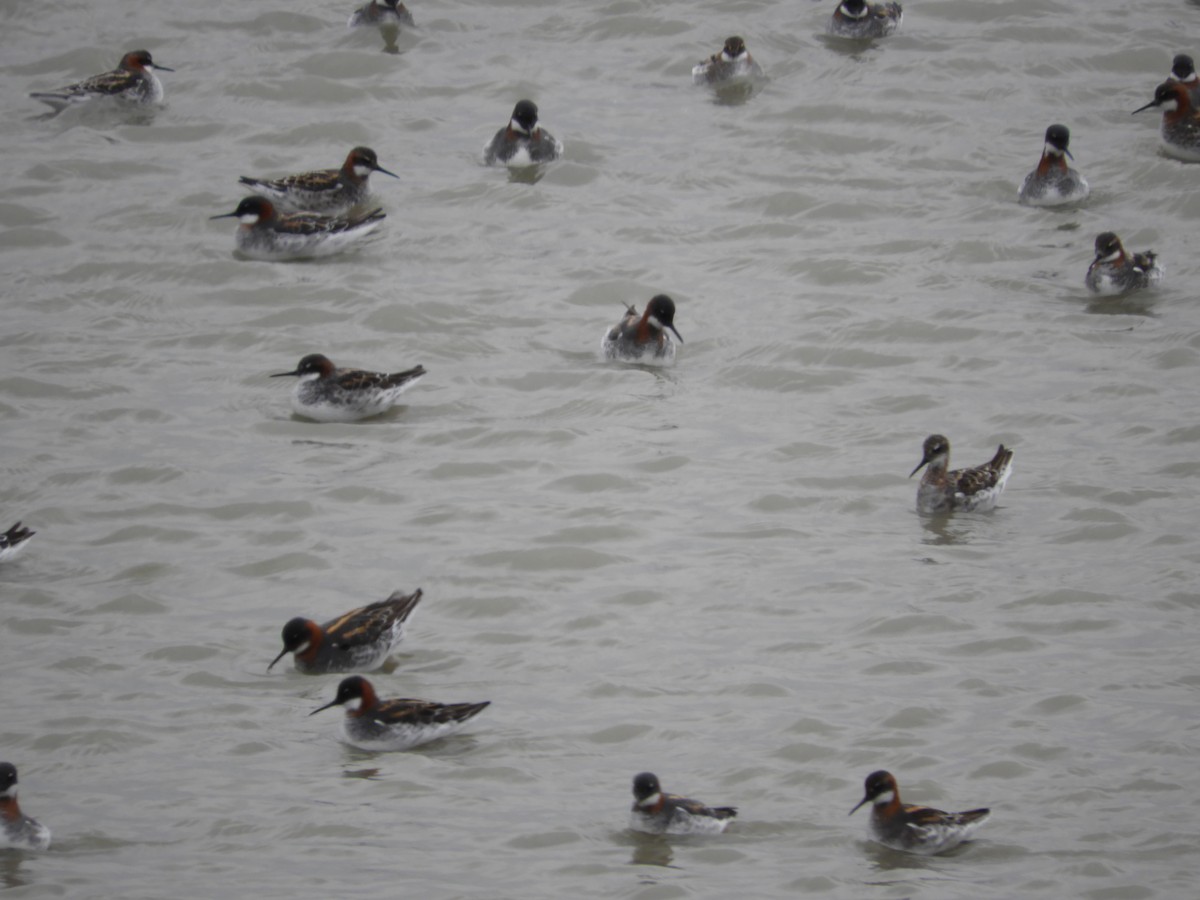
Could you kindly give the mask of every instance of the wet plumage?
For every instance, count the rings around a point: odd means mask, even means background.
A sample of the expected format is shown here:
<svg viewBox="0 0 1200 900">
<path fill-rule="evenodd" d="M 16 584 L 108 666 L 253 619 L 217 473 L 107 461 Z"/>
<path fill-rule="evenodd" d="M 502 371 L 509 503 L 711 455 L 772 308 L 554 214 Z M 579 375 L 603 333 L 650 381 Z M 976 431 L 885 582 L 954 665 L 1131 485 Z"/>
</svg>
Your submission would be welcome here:
<svg viewBox="0 0 1200 900">
<path fill-rule="evenodd" d="M 156 104 L 162 101 L 164 94 L 162 85 L 153 70 L 169 71 L 173 70 L 155 63 L 149 51 L 135 50 L 124 54 L 116 69 L 52 91 L 34 92 L 29 95 L 59 110 L 68 106 L 100 98 L 111 98 L 134 104 Z"/>
<path fill-rule="evenodd" d="M 918 488 L 917 499 L 918 510 L 925 513 L 945 512 L 954 510 L 985 511 L 994 507 L 1011 473 L 1013 452 L 1000 445 L 994 457 L 988 462 L 975 467 L 948 471 L 950 448 L 948 438 L 935 433 L 924 441 L 922 460 L 910 474 L 910 478 L 923 467 L 927 467 Z"/>
<path fill-rule="evenodd" d="M 1086 198 L 1090 191 L 1088 183 L 1076 170 L 1068 165 L 1067 158 L 1074 159 L 1069 149 L 1069 130 L 1065 125 L 1055 124 L 1047 128 L 1042 156 L 1036 169 L 1028 174 L 1019 188 L 1019 199 L 1022 204 L 1037 206 L 1052 206 L 1075 202 Z"/>
<path fill-rule="evenodd" d="M 363 6 L 355 10 L 350 16 L 347 25 L 351 28 L 367 26 L 390 27 L 397 28 L 401 26 L 415 27 L 415 23 L 411 14 L 403 2 L 396 0 L 385 0 L 381 3 L 376 0 L 371 0 Z"/>
<path fill-rule="evenodd" d="M 398 590 L 384 600 L 351 611 L 321 625 L 301 617 L 292 618 L 282 629 L 283 650 L 268 666 L 269 671 L 286 653 L 293 652 L 295 669 L 306 674 L 316 674 L 372 671 L 380 666 L 403 638 L 406 623 L 423 595 L 419 588 L 409 596 Z"/>
<path fill-rule="evenodd" d="M 0 762 L 0 849 L 47 850 L 51 842 L 51 832 L 48 828 L 23 813 L 17 800 L 17 769 L 12 763 Z"/>
<path fill-rule="evenodd" d="M 457 732 L 472 718 L 489 706 L 490 702 L 444 704 L 431 701 L 412 699 L 379 699 L 371 683 L 357 674 L 341 681 L 334 700 L 313 711 L 312 715 L 336 705 L 343 705 L 346 711 L 341 730 L 343 741 L 361 749 L 376 751 L 399 751 L 406 750 Z"/>
<path fill-rule="evenodd" d="M 709 807 L 699 801 L 663 792 L 657 776 L 644 771 L 633 778 L 633 793 L 635 798 L 630 815 L 630 829 L 651 834 L 713 834 L 722 832 L 737 814 L 736 807 Z"/>
<path fill-rule="evenodd" d="M 696 65 L 692 71 L 693 79 L 696 84 L 714 84 L 737 78 L 757 77 L 762 75 L 762 70 L 758 63 L 752 58 L 740 36 L 730 36 L 724 43 L 722 50 Z"/>
<path fill-rule="evenodd" d="M 901 803 L 897 782 L 889 772 L 881 770 L 872 773 L 866 778 L 864 798 L 850 811 L 850 815 L 867 803 L 873 804 L 869 825 L 870 836 L 878 842 L 894 849 L 917 854 L 930 855 L 949 850 L 970 839 L 973 832 L 988 819 L 991 810 L 983 808 L 959 812 L 947 812 L 927 807 Z"/>
<path fill-rule="evenodd" d="M 346 212 L 364 201 L 369 194 L 368 178 L 372 172 L 379 172 L 394 178 L 399 177 L 380 166 L 375 151 L 366 147 L 356 147 L 351 150 L 340 168 L 319 170 L 296 174 L 270 180 L 242 176 L 238 180 L 285 209 L 319 213 L 328 215 Z"/>
<path fill-rule="evenodd" d="M 420 365 L 401 372 L 381 373 L 352 368 L 338 368 L 323 354 L 311 354 L 302 358 L 295 370 L 276 374 L 270 377 L 299 377 L 292 394 L 292 408 L 296 414 L 321 422 L 351 422 L 381 414 L 394 406 L 400 395 L 427 371 Z"/>
<path fill-rule="evenodd" d="M 1162 113 L 1160 133 L 1164 152 L 1168 155 L 1184 161 L 1200 161 L 1200 114 L 1188 85 L 1176 80 L 1168 80 L 1156 87 L 1153 100 L 1133 112 L 1133 115 L 1152 108 L 1159 108 Z"/>
<path fill-rule="evenodd" d="M 1091 292 L 1103 295 L 1119 295 L 1155 285 L 1161 280 L 1164 270 L 1153 251 L 1128 254 L 1116 233 L 1104 232 L 1096 237 L 1094 258 L 1086 273 L 1085 284 Z"/>
<path fill-rule="evenodd" d="M 5 532 L 0 533 L 0 562 L 11 560 L 24 549 L 25 545 L 36 532 L 22 526 L 22 522 L 17 522 Z"/>
<path fill-rule="evenodd" d="M 243 199 L 233 212 L 210 217 L 214 219 L 237 217 L 241 223 L 235 234 L 236 248 L 247 257 L 260 260 L 281 261 L 323 257 L 343 252 L 359 244 L 382 224 L 385 214 L 378 208 L 359 215 L 329 216 L 307 213 L 280 214 L 271 201 L 263 197 L 254 196 Z"/>
<path fill-rule="evenodd" d="M 684 342 L 674 326 L 675 304 L 669 296 L 659 294 L 650 300 L 642 314 L 632 305 L 628 306 L 626 313 L 618 323 L 606 331 L 602 341 L 602 350 L 606 358 L 645 362 L 671 363 L 674 359 L 676 351 L 675 343 L 667 332 L 673 332 L 679 343 Z"/>
<path fill-rule="evenodd" d="M 484 162 L 489 165 L 500 163 L 510 166 L 521 166 L 541 163 L 553 160 L 562 154 L 564 145 L 538 124 L 538 108 L 531 100 L 521 100 L 515 105 L 509 124 L 497 132 L 484 148 Z"/>
<path fill-rule="evenodd" d="M 829 33 L 837 36 L 860 39 L 879 38 L 893 33 L 902 22 L 902 7 L 896 2 L 870 3 L 865 0 L 841 0 L 831 17 L 827 27 Z"/>
</svg>

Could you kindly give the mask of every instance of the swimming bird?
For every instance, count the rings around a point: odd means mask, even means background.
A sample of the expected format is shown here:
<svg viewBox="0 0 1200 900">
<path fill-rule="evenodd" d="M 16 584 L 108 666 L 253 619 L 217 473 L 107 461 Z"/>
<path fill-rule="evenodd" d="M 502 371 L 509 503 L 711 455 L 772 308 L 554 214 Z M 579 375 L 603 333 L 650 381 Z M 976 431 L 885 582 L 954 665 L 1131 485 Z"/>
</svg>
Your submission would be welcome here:
<svg viewBox="0 0 1200 900">
<path fill-rule="evenodd" d="M 698 801 L 663 792 L 657 775 L 644 771 L 633 778 L 633 793 L 635 798 L 630 815 L 630 829 L 651 834 L 714 834 L 723 832 L 729 823 L 738 814 L 735 807 L 709 807 Z"/>
<path fill-rule="evenodd" d="M 951 849 L 968 840 L 974 831 L 988 819 L 991 810 L 983 808 L 960 812 L 948 812 L 926 807 L 901 803 L 897 782 L 889 772 L 881 770 L 872 773 L 865 779 L 865 796 L 851 811 L 850 815 L 867 803 L 873 804 L 869 825 L 870 836 L 878 842 L 894 849 L 922 855 L 931 855 Z"/>
<path fill-rule="evenodd" d="M 1105 295 L 1122 294 L 1159 284 L 1164 273 L 1162 265 L 1158 263 L 1156 254 L 1152 251 L 1128 254 L 1118 236 L 1112 232 L 1105 232 L 1098 235 L 1095 241 L 1095 254 L 1085 276 L 1085 285 L 1094 293 Z"/>
<path fill-rule="evenodd" d="M 292 394 L 292 407 L 295 414 L 321 422 L 352 422 L 381 414 L 396 404 L 400 395 L 427 371 L 420 365 L 398 373 L 378 373 L 352 368 L 338 368 L 323 354 L 309 354 L 302 358 L 295 370 L 275 374 L 270 377 L 299 377 Z"/>
<path fill-rule="evenodd" d="M 379 699 L 371 683 L 361 676 L 355 675 L 342 679 L 334 700 L 312 711 L 312 715 L 336 705 L 344 705 L 346 713 L 342 723 L 341 733 L 345 742 L 361 749 L 375 751 L 403 751 L 457 732 L 472 718 L 489 706 L 490 702 L 443 704 L 430 701 L 410 699 Z"/>
<path fill-rule="evenodd" d="M 24 549 L 27 542 L 36 532 L 22 526 L 22 522 L 17 522 L 5 532 L 0 532 L 0 562 L 11 560 Z"/>
<path fill-rule="evenodd" d="M 349 18 L 347 25 L 351 28 L 366 26 L 373 26 L 397 28 L 402 25 L 415 28 L 415 23 L 411 14 L 403 2 L 396 0 L 385 0 L 381 3 L 376 0 L 371 0 L 367 4 L 355 10 Z"/>
<path fill-rule="evenodd" d="M 1136 114 L 1149 108 L 1159 108 L 1162 112 L 1160 132 L 1163 150 L 1166 154 L 1180 160 L 1192 162 L 1200 161 L 1200 110 L 1195 105 L 1189 85 L 1175 80 L 1168 80 L 1156 87 L 1153 100 L 1132 113 Z"/>
<path fill-rule="evenodd" d="M 668 295 L 660 294 L 652 298 L 640 316 L 634 306 L 629 305 L 625 314 L 619 322 L 607 330 L 602 340 L 602 350 L 606 358 L 636 361 L 669 363 L 674 360 L 676 348 L 667 330 L 674 333 L 679 342 L 684 342 L 673 324 L 676 309 L 674 302 Z"/>
<path fill-rule="evenodd" d="M 827 26 L 827 32 L 837 36 L 858 39 L 866 39 L 877 38 L 889 35 L 897 29 L 902 20 L 902 8 L 898 2 L 871 3 L 866 0 L 840 0 Z"/>
<path fill-rule="evenodd" d="M 1055 206 L 1078 201 L 1086 198 L 1090 191 L 1088 183 L 1078 171 L 1068 165 L 1067 158 L 1075 159 L 1068 148 L 1070 136 L 1068 128 L 1060 123 L 1047 127 L 1043 152 L 1037 168 L 1026 176 L 1019 189 L 1019 201 L 1023 204 L 1037 206 Z"/>
<path fill-rule="evenodd" d="M 385 214 L 378 208 L 359 215 L 329 216 L 307 213 L 279 214 L 272 202 L 265 197 L 253 196 L 242 200 L 233 212 L 210 217 L 214 219 L 237 217 L 241 223 L 235 234 L 235 247 L 247 257 L 260 260 L 281 261 L 323 257 L 343 252 L 359 244 L 382 224 Z"/>
<path fill-rule="evenodd" d="M 520 100 L 515 106 L 509 124 L 498 131 L 484 147 L 484 160 L 487 165 L 502 163 L 508 166 L 526 166 L 554 160 L 562 154 L 564 145 L 538 124 L 538 108 L 531 100 Z"/>
<path fill-rule="evenodd" d="M 17 768 L 9 762 L 0 762 L 0 827 L 0 848 L 34 850 L 47 850 L 51 842 L 51 830 L 23 813 L 17 799 Z"/>
<path fill-rule="evenodd" d="M 164 94 L 162 85 L 154 71 L 175 71 L 155 63 L 148 50 L 134 50 L 124 54 L 115 70 L 97 75 L 53 91 L 31 93 L 30 97 L 40 100 L 57 110 L 62 110 L 69 106 L 101 98 L 115 99 L 130 104 L 156 104 L 162 101 Z"/>
<path fill-rule="evenodd" d="M 373 171 L 395 178 L 399 177 L 380 166 L 375 151 L 370 148 L 360 146 L 350 150 L 341 168 L 312 171 L 270 180 L 241 176 L 239 181 L 280 206 L 293 211 L 304 211 L 325 214 L 343 213 L 363 202 L 369 194 L 368 178 Z"/>
<path fill-rule="evenodd" d="M 731 35 L 724 43 L 722 50 L 696 65 L 692 71 L 693 79 L 696 84 L 711 84 L 724 82 L 737 78 L 759 77 L 763 74 L 761 67 L 751 56 L 745 45 L 743 38 Z"/>
<path fill-rule="evenodd" d="M 379 667 L 403 638 L 406 623 L 422 596 L 422 590 L 418 589 L 410 595 L 397 590 L 384 600 L 351 611 L 321 625 L 300 616 L 288 621 L 282 631 L 283 649 L 268 667 L 268 672 L 286 653 L 293 652 L 295 669 L 306 674 L 317 674 L 370 671 Z"/>
<path fill-rule="evenodd" d="M 910 474 L 910 478 L 923 467 L 928 466 L 918 487 L 917 506 L 920 512 L 931 513 L 955 510 L 974 511 L 985 511 L 994 507 L 1011 473 L 1013 452 L 1001 445 L 990 461 L 976 467 L 947 471 L 950 449 L 948 438 L 935 433 L 924 440 L 922 460 Z"/>
</svg>

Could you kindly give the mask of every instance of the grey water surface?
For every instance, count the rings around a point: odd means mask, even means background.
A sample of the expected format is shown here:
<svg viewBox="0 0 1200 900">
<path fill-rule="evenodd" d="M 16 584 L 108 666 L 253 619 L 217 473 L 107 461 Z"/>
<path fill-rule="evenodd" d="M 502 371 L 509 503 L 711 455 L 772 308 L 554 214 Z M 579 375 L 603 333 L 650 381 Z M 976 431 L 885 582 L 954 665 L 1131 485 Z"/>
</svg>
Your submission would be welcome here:
<svg viewBox="0 0 1200 900">
<path fill-rule="evenodd" d="M 0 568 L 0 756 L 20 768 L 23 808 L 55 831 L 49 853 L 0 852 L 0 890 L 15 898 L 381 897 L 470 898 L 1184 898 L 1197 896 L 1200 561 L 1200 304 L 1196 301 L 1200 168 L 1161 155 L 1156 111 L 1139 114 L 1179 51 L 1200 56 L 1200 3 L 908 1 L 901 31 L 877 44 L 845 44 L 821 34 L 834 2 L 413 1 L 416 25 L 388 49 L 378 33 L 344 28 L 353 4 L 8 0 L 0 6 L 0 273 L 0 527 L 20 519 L 39 532 L 22 557 Z M 333 697 L 337 679 L 266 668 L 292 615 L 321 619 L 417 586 L 426 594 L 391 670 L 371 676 L 382 695 L 494 703 L 460 735 L 407 753 L 368 755 L 337 742 L 338 711 L 306 715 Z M 242 175 L 269 176 L 335 165 L 361 143 L 401 178 L 371 179 L 387 225 L 362 252 L 310 263 L 262 263 L 235 258 L 231 219 Z M 282 372 L 310 351 L 368 369 L 428 368 L 401 408 L 368 423 L 324 426 L 292 418 Z M 895 772 L 907 802 L 995 811 L 973 844 L 941 858 L 908 857 L 867 843 L 861 780 L 878 767 Z M 995 512 L 922 519 L 909 475 L 930 432 L 948 435 L 957 465 L 989 460 L 999 442 L 1015 447 L 1014 474 Z M 112 68 L 124 51 L 145 46 L 165 67 L 166 104 L 156 112 L 72 111 L 54 117 L 28 96 Z M 666 840 L 625 831 L 631 775 L 654 770 L 668 789 L 741 810 L 720 838 Z M 662 291 L 675 297 L 684 344 L 670 370 L 603 362 L 599 339 L 623 309 Z M 523 96 L 535 99 L 566 157 L 530 177 L 480 165 L 481 148 Z M 1015 193 L 1054 121 L 1066 124 L 1092 197 L 1060 210 L 1019 207 Z M 1111 230 L 1166 264 L 1162 287 L 1127 299 L 1092 299 L 1082 285 L 1096 233 Z M 739 33 L 767 74 L 754 91 L 718 93 L 691 83 L 690 68 Z"/>
</svg>

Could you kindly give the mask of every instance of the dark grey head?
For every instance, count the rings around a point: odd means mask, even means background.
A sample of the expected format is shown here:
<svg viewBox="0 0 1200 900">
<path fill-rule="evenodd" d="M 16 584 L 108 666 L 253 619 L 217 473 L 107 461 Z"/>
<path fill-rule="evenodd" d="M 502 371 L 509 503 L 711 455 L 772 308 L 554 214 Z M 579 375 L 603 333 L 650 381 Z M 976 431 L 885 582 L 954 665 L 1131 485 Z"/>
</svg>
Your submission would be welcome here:
<svg viewBox="0 0 1200 900">
<path fill-rule="evenodd" d="M 865 0 L 842 0 L 840 8 L 843 13 L 853 18 L 860 18 L 864 16 L 866 12 L 866 4 Z"/>
<path fill-rule="evenodd" d="M 394 177 L 398 177 L 393 173 L 381 167 L 378 163 L 376 152 L 371 148 L 359 146 L 351 150 L 346 161 L 346 167 L 351 168 L 362 168 L 369 171 L 378 172 Z"/>
<path fill-rule="evenodd" d="M 1168 112 L 1178 110 L 1182 97 L 1185 103 L 1189 95 L 1187 89 L 1177 81 L 1166 81 L 1156 87 L 1154 99 L 1142 107 L 1134 110 L 1132 115 L 1153 107 L 1165 107 Z"/>
<path fill-rule="evenodd" d="M 1068 147 L 1070 137 L 1069 130 L 1065 125 L 1057 124 L 1053 124 L 1046 129 L 1045 138 L 1045 143 L 1062 153 L 1073 159 Z"/>
<path fill-rule="evenodd" d="M 15 766 L 8 762 L 0 762 L 0 795 L 6 795 L 11 796 L 10 790 L 14 788 L 17 783 L 17 771 Z"/>
<path fill-rule="evenodd" d="M 235 217 L 245 224 L 253 225 L 265 221 L 270 221 L 276 217 L 276 211 L 272 203 L 266 198 L 259 196 L 250 196 L 242 200 L 233 212 L 209 217 L 213 219 Z"/>
<path fill-rule="evenodd" d="M 511 118 L 525 133 L 532 134 L 537 125 L 538 119 L 538 108 L 534 102 L 526 99 L 518 102 L 514 108 Z"/>
<path fill-rule="evenodd" d="M 1114 232 L 1105 232 L 1098 235 L 1095 241 L 1095 259 L 1098 261 L 1110 258 L 1118 258 L 1125 252 L 1120 238 Z"/>
<path fill-rule="evenodd" d="M 923 458 L 910 474 L 910 478 L 923 467 L 940 456 L 949 457 L 949 440 L 944 436 L 937 433 L 926 438 L 923 445 Z"/>
<path fill-rule="evenodd" d="M 643 801 L 661 792 L 659 780 L 655 774 L 647 772 L 643 772 L 635 776 L 633 780 L 633 793 L 637 801 Z"/>
<path fill-rule="evenodd" d="M 367 680 L 361 676 L 348 676 L 340 682 L 337 694 L 333 701 L 312 711 L 312 715 L 336 705 L 344 705 L 368 696 L 373 696 L 373 689 Z"/>
<path fill-rule="evenodd" d="M 1193 59 L 1189 55 L 1183 54 L 1178 54 L 1173 59 L 1171 71 L 1171 76 L 1179 81 L 1187 81 L 1193 78 L 1196 74 Z"/>
<path fill-rule="evenodd" d="M 723 53 L 731 59 L 735 59 L 746 51 L 744 40 L 739 36 L 731 36 L 724 41 Z"/>
<path fill-rule="evenodd" d="M 663 328 L 669 328 L 682 344 L 683 340 L 673 325 L 673 321 L 676 309 L 674 302 L 670 297 L 664 294 L 653 296 L 647 305 L 645 315 L 657 321 L 658 325 Z"/>
<path fill-rule="evenodd" d="M 334 365 L 328 358 L 321 354 L 309 354 L 302 358 L 295 370 L 271 375 L 270 377 L 286 377 L 291 376 L 302 377 L 315 374 L 319 377 L 326 377 L 334 372 Z"/>
<path fill-rule="evenodd" d="M 897 791 L 897 784 L 894 777 L 888 772 L 884 770 L 877 770 L 866 777 L 864 784 L 864 798 L 850 811 L 850 815 L 865 804 L 875 801 L 887 794 L 895 795 Z"/>
<path fill-rule="evenodd" d="M 314 623 L 302 617 L 295 617 L 286 623 L 282 630 L 283 649 L 273 661 L 268 665 L 268 671 L 285 655 L 289 652 L 303 652 L 309 642 L 313 640 L 312 630 Z"/>
</svg>

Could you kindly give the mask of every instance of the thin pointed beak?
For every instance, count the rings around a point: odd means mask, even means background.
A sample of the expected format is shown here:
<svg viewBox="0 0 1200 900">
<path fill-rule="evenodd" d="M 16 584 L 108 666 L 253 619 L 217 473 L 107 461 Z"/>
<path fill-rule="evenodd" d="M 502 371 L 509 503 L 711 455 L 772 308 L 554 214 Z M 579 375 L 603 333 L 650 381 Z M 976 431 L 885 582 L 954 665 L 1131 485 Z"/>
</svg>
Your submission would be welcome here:
<svg viewBox="0 0 1200 900">
<path fill-rule="evenodd" d="M 1131 114 L 1136 114 L 1157 105 L 1156 101 L 1151 101 L 1151 102 L 1138 109 L 1133 111 Z"/>
<path fill-rule="evenodd" d="M 166 67 L 155 63 L 150 65 L 152 68 L 157 70 L 171 72 L 176 71 L 172 68 Z"/>
<path fill-rule="evenodd" d="M 380 166 L 376 165 L 373 170 L 373 171 L 381 173 L 390 176 L 394 178 L 400 178 L 396 174 L 387 170 Z"/>
<path fill-rule="evenodd" d="M 288 651 L 286 647 L 281 652 L 268 666 L 267 671 L 269 672 L 274 665 L 281 659 L 285 656 Z"/>
<path fill-rule="evenodd" d="M 286 377 L 290 376 L 297 377 L 301 374 L 299 370 L 273 374 L 268 377 Z"/>
<path fill-rule="evenodd" d="M 684 342 L 682 338 L 677 331 L 673 325 L 666 326 L 673 332 L 681 344 Z"/>
<path fill-rule="evenodd" d="M 1063 148 L 1063 153 L 1074 162 L 1074 155 L 1070 152 L 1068 148 Z"/>
<path fill-rule="evenodd" d="M 314 715 L 338 704 L 336 697 L 335 700 L 316 709 L 309 713 L 310 716 Z"/>
<path fill-rule="evenodd" d="M 865 796 L 847 815 L 851 815 L 864 805 L 869 802 L 870 798 Z"/>
<path fill-rule="evenodd" d="M 211 221 L 212 220 L 233 217 L 237 217 L 238 214 L 235 211 L 230 213 L 217 215 L 209 217 Z"/>
<path fill-rule="evenodd" d="M 908 477 L 910 478 L 914 475 L 923 467 L 928 463 L 929 459 L 923 459 L 912 471 Z"/>
</svg>

